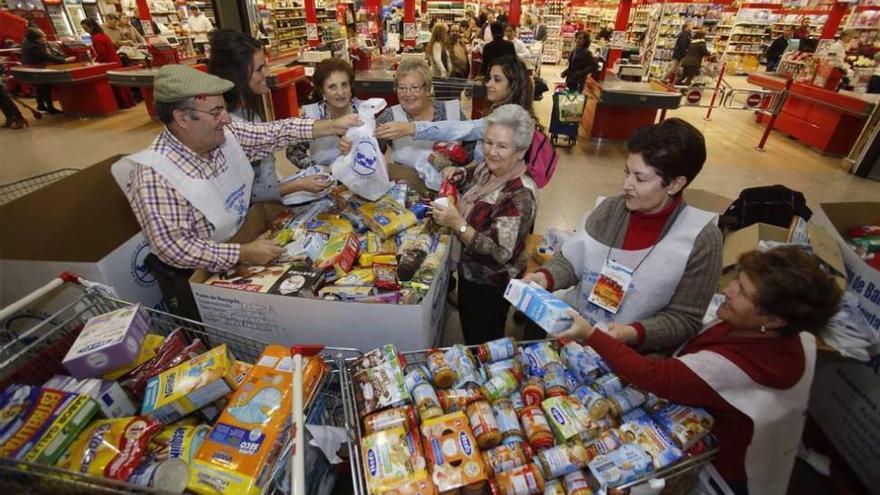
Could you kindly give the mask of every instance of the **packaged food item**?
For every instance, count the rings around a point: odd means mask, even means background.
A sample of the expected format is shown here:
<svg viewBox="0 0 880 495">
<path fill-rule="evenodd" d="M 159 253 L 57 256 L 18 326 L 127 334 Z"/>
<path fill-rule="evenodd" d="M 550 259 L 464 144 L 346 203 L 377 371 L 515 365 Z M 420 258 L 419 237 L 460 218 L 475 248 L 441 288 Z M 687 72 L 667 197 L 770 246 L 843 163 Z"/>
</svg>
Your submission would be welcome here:
<svg viewBox="0 0 880 495">
<path fill-rule="evenodd" d="M 404 427 L 407 431 L 411 431 L 417 428 L 418 423 L 415 416 L 415 409 L 411 406 L 406 406 L 387 410 L 374 413 L 364 418 L 364 429 L 366 434 L 370 434 L 378 431 L 390 429 L 398 427 Z"/>
<path fill-rule="evenodd" d="M 307 266 L 311 267 L 313 263 L 320 255 L 324 247 L 331 237 L 328 233 L 308 230 L 297 230 L 292 241 L 285 246 L 282 254 L 276 261 L 280 263 L 290 263 L 296 269 L 302 269 Z"/>
<path fill-rule="evenodd" d="M 439 388 L 445 389 L 451 387 L 455 380 L 455 374 L 449 366 L 443 351 L 434 349 L 426 355 L 427 365 L 430 371 L 434 385 Z"/>
<path fill-rule="evenodd" d="M 621 416 L 621 423 L 626 423 L 638 421 L 647 420 L 653 421 L 648 413 L 644 408 L 638 407 L 628 412 Z"/>
<path fill-rule="evenodd" d="M 509 337 L 493 340 L 477 346 L 477 356 L 482 363 L 489 363 L 503 360 L 514 357 L 517 347 L 515 338 Z"/>
<path fill-rule="evenodd" d="M 62 364 L 72 376 L 79 379 L 97 377 L 130 364 L 137 358 L 143 341 L 151 323 L 149 317 L 140 305 L 136 304 L 119 309 L 115 311 L 94 317 L 88 320 L 63 359 Z"/>
<path fill-rule="evenodd" d="M 300 229 L 308 229 L 307 225 L 316 225 L 316 219 L 323 213 L 333 207 L 333 201 L 328 198 L 323 198 L 314 202 L 296 207 L 290 209 L 291 213 L 282 227 L 295 230 Z"/>
<path fill-rule="evenodd" d="M 181 493 L 186 489 L 190 475 L 190 465 L 199 448 L 210 430 L 209 426 L 205 425 L 189 426 L 172 426 L 168 425 L 153 437 L 151 448 L 141 463 L 129 478 L 127 482 L 141 486 L 146 486 L 175 493 Z"/>
<path fill-rule="evenodd" d="M 49 416 L 45 429 L 36 434 L 16 453 L 15 458 L 24 460 L 28 462 L 52 465 L 59 460 L 66 451 L 68 447 L 86 427 L 99 410 L 97 403 L 88 396 L 76 394 L 69 394 Z M 18 433 L 27 433 L 34 420 L 41 415 L 41 409 L 42 403 L 38 403 L 29 420 Z M 14 437 L 10 443 L 14 443 L 18 439 Z"/>
<path fill-rule="evenodd" d="M 561 363 L 552 362 L 546 365 L 544 370 L 543 380 L 545 397 L 553 397 L 567 395 L 571 392 L 568 388 L 567 378 L 565 374 L 565 366 Z"/>
<path fill-rule="evenodd" d="M 464 411 L 467 405 L 471 402 L 473 402 L 473 394 L 467 390 L 450 388 L 451 389 L 442 389 L 436 390 L 441 406 L 446 414 L 458 411 Z"/>
<path fill-rule="evenodd" d="M 560 354 L 562 361 L 568 370 L 570 370 L 579 383 L 590 383 L 601 373 L 598 365 L 591 355 L 577 342 L 572 341 L 565 344 L 562 348 Z"/>
<path fill-rule="evenodd" d="M 514 370 L 516 373 L 522 380 L 523 372 L 521 367 L 516 359 L 512 358 L 485 364 L 483 366 L 490 378 L 506 370 Z"/>
<path fill-rule="evenodd" d="M 479 400 L 468 405 L 465 410 L 473 433 L 481 449 L 488 449 L 498 445 L 503 438 L 496 419 L 489 402 L 483 400 Z"/>
<path fill-rule="evenodd" d="M 387 344 L 368 352 L 352 364 L 352 371 L 355 373 L 386 363 L 396 363 L 401 366 L 404 365 L 402 358 L 393 344 Z"/>
<path fill-rule="evenodd" d="M 205 281 L 204 284 L 213 286 L 250 292 L 263 293 L 267 293 L 277 282 L 293 265 L 289 263 L 269 266 L 249 265 L 245 265 L 239 264 L 226 272 L 215 275 Z"/>
<path fill-rule="evenodd" d="M 523 411 L 520 418 L 521 423 L 529 445 L 533 450 L 537 451 L 552 447 L 554 443 L 554 437 L 552 431 L 546 418 L 539 406 L 528 406 Z"/>
<path fill-rule="evenodd" d="M 421 470 L 414 476 L 401 484 L 383 492 L 381 495 L 437 495 L 437 491 L 435 486 L 432 482 L 426 470 Z"/>
<path fill-rule="evenodd" d="M 319 214 L 313 219 L 305 223 L 302 227 L 311 231 L 319 232 L 328 234 L 331 238 L 341 236 L 346 236 L 354 233 L 355 231 L 351 221 L 341 217 L 340 215 L 328 212 L 324 212 Z"/>
<path fill-rule="evenodd" d="M 430 373 L 426 366 L 422 364 L 422 365 L 409 366 L 404 377 L 405 386 L 408 392 L 412 393 L 413 389 L 420 384 L 425 383 L 431 384 Z"/>
<path fill-rule="evenodd" d="M 650 419 L 642 419 L 622 424 L 620 428 L 624 441 L 628 443 L 639 443 L 651 457 L 655 469 L 661 469 L 681 459 L 682 453 L 665 431 Z"/>
<path fill-rule="evenodd" d="M 104 380 L 112 381 L 116 380 L 130 372 L 131 370 L 156 356 L 159 348 L 165 339 L 163 335 L 147 333 L 142 342 L 137 356 L 134 361 L 118 369 L 106 373 L 102 376 Z"/>
<path fill-rule="evenodd" d="M 131 416 L 136 412 L 135 405 L 117 382 L 98 379 L 90 379 L 78 380 L 72 377 L 61 375 L 55 375 L 42 386 L 46 388 L 83 395 L 93 399 L 100 408 L 100 414 L 105 418 L 111 418 Z"/>
<path fill-rule="evenodd" d="M 325 282 L 325 271 L 312 269 L 297 269 L 292 267 L 284 274 L 267 293 L 295 297 L 313 297 Z"/>
<path fill-rule="evenodd" d="M 608 397 L 623 391 L 624 387 L 622 380 L 616 374 L 608 373 L 597 378 L 592 384 L 593 388 L 607 398 Z"/>
<path fill-rule="evenodd" d="M 427 256 L 427 251 L 421 248 L 415 248 L 403 250 L 398 260 L 397 273 L 397 277 L 402 281 L 411 281 L 423 263 Z"/>
<path fill-rule="evenodd" d="M 522 399 L 525 405 L 530 406 L 540 405 L 545 396 L 544 391 L 544 384 L 543 379 L 537 376 L 532 376 L 526 380 L 521 391 Z"/>
<path fill-rule="evenodd" d="M 536 456 L 536 465 L 542 468 L 542 473 L 546 479 L 552 479 L 559 478 L 586 466 L 592 457 L 580 442 L 576 441 L 570 441 L 539 452 Z"/>
<path fill-rule="evenodd" d="M 285 228 L 276 232 L 275 235 L 274 240 L 279 247 L 284 247 L 293 240 L 294 234 L 292 229 Z"/>
<path fill-rule="evenodd" d="M 121 385 L 135 397 L 139 399 L 143 398 L 144 389 L 149 379 L 205 352 L 206 348 L 199 338 L 195 338 L 191 344 L 187 345 L 181 329 L 177 328 L 169 334 L 159 348 L 156 356 L 131 371 L 120 380 Z"/>
<path fill-rule="evenodd" d="M 677 404 L 668 404 L 655 413 L 652 417 L 659 426 L 665 430 L 682 451 L 687 451 L 707 434 L 711 429 L 714 423 L 714 418 L 703 408 L 686 406 Z"/>
<path fill-rule="evenodd" d="M 597 439 L 602 434 L 613 429 L 618 427 L 620 424 L 614 417 L 609 415 L 603 418 L 592 420 L 590 422 L 590 426 L 587 432 L 582 435 L 582 439 L 585 441 L 591 441 Z"/>
<path fill-rule="evenodd" d="M 77 438 L 57 464 L 61 469 L 117 480 L 127 480 L 146 454 L 152 437 L 162 428 L 161 424 L 140 416 L 93 421 Z"/>
<path fill-rule="evenodd" d="M 481 385 L 484 380 L 477 366 L 475 358 L 469 348 L 460 344 L 455 344 L 446 350 L 445 354 L 447 362 L 456 375 L 455 388 L 461 388 L 470 385 Z"/>
<path fill-rule="evenodd" d="M 424 462 L 419 465 L 414 464 L 410 450 L 407 432 L 402 426 L 380 431 L 365 436 L 361 441 L 361 449 L 366 468 L 365 471 L 367 487 L 371 494 L 384 494 L 404 484 L 407 480 L 417 476 L 420 471 L 424 471 Z"/>
<path fill-rule="evenodd" d="M 511 394 L 507 397 L 511 402 L 515 411 L 516 411 L 518 416 L 521 415 L 522 411 L 526 406 L 524 400 L 520 391 L 516 391 Z"/>
<path fill-rule="evenodd" d="M 504 472 L 497 473 L 495 477 L 490 481 L 490 486 L 493 495 L 534 495 L 543 494 L 545 483 L 539 468 L 534 464 L 526 464 L 526 465 Z"/>
<path fill-rule="evenodd" d="M 428 446 L 425 453 L 427 457 L 432 479 L 440 492 L 444 492 L 476 483 L 484 482 L 488 476 L 474 436 L 466 416 L 461 411 L 445 415 L 422 422 L 421 430 L 424 440 L 424 445 Z"/>
<path fill-rule="evenodd" d="M 589 470 L 603 492 L 620 485 L 634 481 L 652 472 L 652 465 L 649 455 L 637 444 L 626 444 L 615 450 L 595 457 L 589 463 Z"/>
<path fill-rule="evenodd" d="M 669 402 L 665 400 L 652 393 L 648 392 L 645 402 L 643 406 L 645 410 L 653 414 L 655 412 L 659 410 Z"/>
<path fill-rule="evenodd" d="M 544 330 L 551 334 L 560 332 L 570 327 L 573 321 L 570 311 L 575 311 L 568 304 L 557 298 L 534 282 L 526 282 L 520 279 L 511 279 L 505 291 L 504 297 L 517 309 L 522 312 Z"/>
<path fill-rule="evenodd" d="M 482 387 L 482 392 L 483 396 L 490 401 L 495 401 L 507 397 L 518 389 L 520 377 L 514 370 L 508 369 L 493 375 Z"/>
<path fill-rule="evenodd" d="M 512 403 L 509 399 L 503 398 L 492 403 L 492 409 L 498 424 L 499 429 L 503 438 L 506 438 L 511 436 L 522 437 L 523 433 L 515 410 Z"/>
<path fill-rule="evenodd" d="M 482 452 L 482 457 L 488 473 L 492 478 L 501 472 L 509 471 L 513 469 L 524 465 L 531 461 L 531 452 L 524 442 L 517 442 L 509 444 L 504 444 Z"/>
<path fill-rule="evenodd" d="M 348 273 L 337 279 L 334 285 L 339 286 L 354 286 L 359 287 L 370 286 L 374 286 L 376 281 L 373 268 L 354 268 Z"/>
<path fill-rule="evenodd" d="M 400 289 L 397 277 L 398 270 L 394 265 L 374 263 L 372 268 L 374 275 L 375 285 L 378 289 L 389 290 L 396 290 Z"/>
<path fill-rule="evenodd" d="M 572 395 L 574 396 L 582 403 L 589 413 L 591 419 L 599 419 L 607 416 L 610 412 L 610 405 L 604 396 L 603 396 L 589 385 L 584 384 L 575 389 Z"/>
<path fill-rule="evenodd" d="M 607 397 L 608 402 L 611 407 L 610 410 L 613 415 L 617 417 L 621 417 L 628 412 L 642 405 L 646 401 L 647 395 L 643 392 L 631 387 L 626 387 L 622 391 Z"/>
<path fill-rule="evenodd" d="M 146 385 L 144 401 L 140 413 L 149 418 L 166 424 L 174 421 L 229 394 L 236 388 L 234 363 L 235 359 L 225 343 L 209 351 L 151 378 Z"/>
<path fill-rule="evenodd" d="M 395 235 L 416 224 L 418 220 L 414 214 L 392 198 L 385 196 L 374 202 L 366 202 L 358 207 L 357 211 L 361 213 L 366 223 L 370 230 L 384 239 Z"/>
<path fill-rule="evenodd" d="M 599 434 L 596 439 L 589 443 L 586 447 L 592 457 L 608 453 L 620 447 L 625 443 L 621 434 L 618 429 L 610 429 Z"/>
<path fill-rule="evenodd" d="M 435 202 L 439 200 L 439 198 L 446 198 L 449 206 L 456 206 L 458 202 L 459 195 L 457 186 L 452 182 L 448 180 L 443 180 Z"/>
<path fill-rule="evenodd" d="M 395 359 L 358 372 L 353 375 L 353 379 L 355 386 L 355 398 L 362 416 L 385 408 L 406 404 L 412 399 L 406 388 L 402 368 L 399 361 Z"/>
<path fill-rule="evenodd" d="M 449 242 L 440 242 L 435 250 L 427 254 L 413 277 L 413 281 L 420 282 L 429 285 L 433 282 L 437 274 L 441 269 L 446 261 L 449 248 Z"/>
<path fill-rule="evenodd" d="M 546 480 L 543 495 L 566 495 L 565 489 L 564 485 L 562 481 L 558 479 L 552 480 Z"/>
<path fill-rule="evenodd" d="M 318 296 L 323 299 L 341 301 L 358 302 L 376 295 L 376 291 L 375 287 L 354 287 L 332 286 L 325 286 L 318 291 Z"/>
<path fill-rule="evenodd" d="M 347 273 L 351 270 L 358 257 L 359 245 L 357 238 L 354 234 L 347 234 L 333 237 L 327 242 L 318 258 L 314 262 L 314 268 L 321 270 L 325 270 L 329 268 L 335 268 Z"/>
<path fill-rule="evenodd" d="M 561 358 L 554 348 L 552 343 L 545 341 L 526 346 L 523 350 L 524 367 L 527 369 L 530 376 L 534 376 L 543 377 L 544 371 L 546 367 L 549 363 L 561 363 Z"/>
<path fill-rule="evenodd" d="M 567 495 L 593 495 L 593 492 L 586 475 L 583 470 L 577 470 L 564 476 L 563 481 Z"/>
<path fill-rule="evenodd" d="M 540 404 L 557 440 L 563 442 L 579 436 L 589 428 L 590 420 L 589 416 L 586 410 L 575 397 L 568 396 L 557 396 L 545 400 Z"/>
<path fill-rule="evenodd" d="M 442 415 L 444 412 L 440 405 L 440 403 L 434 388 L 427 382 L 418 384 L 414 387 L 411 393 L 413 402 L 415 403 L 419 416 L 422 421 L 438 416 Z"/>
</svg>

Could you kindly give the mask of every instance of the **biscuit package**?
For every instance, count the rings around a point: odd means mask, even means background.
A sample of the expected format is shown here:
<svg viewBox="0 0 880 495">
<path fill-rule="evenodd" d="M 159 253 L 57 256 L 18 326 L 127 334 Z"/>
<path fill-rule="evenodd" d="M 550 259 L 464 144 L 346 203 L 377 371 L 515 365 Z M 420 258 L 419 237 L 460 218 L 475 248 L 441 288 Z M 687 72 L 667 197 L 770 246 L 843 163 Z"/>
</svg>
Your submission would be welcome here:
<svg viewBox="0 0 880 495">
<path fill-rule="evenodd" d="M 133 305 L 89 319 L 61 362 L 71 375 L 78 379 L 96 377 L 133 363 L 137 358 L 150 324 L 150 318 L 140 305 Z"/>
<path fill-rule="evenodd" d="M 361 441 L 361 449 L 366 469 L 366 479 L 369 492 L 374 495 L 392 493 L 396 490 L 400 490 L 407 482 L 415 477 L 425 475 L 425 460 L 422 455 L 420 447 L 413 443 L 413 437 L 402 425 L 367 435 Z"/>
<path fill-rule="evenodd" d="M 422 421 L 421 429 L 432 480 L 440 492 L 444 492 L 455 489 L 484 482 L 488 479 L 487 471 L 468 419 L 462 411 L 452 413 Z"/>
<path fill-rule="evenodd" d="M 123 418 L 95 421 L 84 431 L 79 436 L 59 462 L 57 466 L 71 471 L 118 480 L 127 480 L 141 462 L 146 454 L 152 437 L 162 428 L 161 424 L 139 416 Z"/>
</svg>

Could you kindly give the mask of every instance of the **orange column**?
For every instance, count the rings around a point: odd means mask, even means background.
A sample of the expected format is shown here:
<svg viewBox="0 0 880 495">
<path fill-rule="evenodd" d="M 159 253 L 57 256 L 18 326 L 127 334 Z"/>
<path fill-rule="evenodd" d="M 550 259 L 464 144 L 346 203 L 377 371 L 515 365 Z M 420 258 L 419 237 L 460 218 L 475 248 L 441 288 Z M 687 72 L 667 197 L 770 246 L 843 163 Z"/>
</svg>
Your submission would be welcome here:
<svg viewBox="0 0 880 495">
<path fill-rule="evenodd" d="M 829 13 L 828 19 L 824 26 L 820 39 L 834 39 L 836 33 L 846 12 L 848 5 L 843 3 L 835 2 Z"/>
<path fill-rule="evenodd" d="M 304 5 L 305 9 L 306 25 L 307 39 L 309 47 L 315 47 L 319 45 L 321 41 L 318 32 L 317 17 L 315 0 L 305 0 Z"/>
<path fill-rule="evenodd" d="M 615 31 L 626 31 L 627 29 L 629 16 L 632 5 L 632 0 L 620 0 L 620 1 L 615 22 Z M 604 79 L 606 73 L 610 70 L 621 55 L 621 50 L 617 48 L 609 49 L 607 60 L 602 73 L 601 78 Z"/>
<path fill-rule="evenodd" d="M 148 23 L 151 21 L 151 17 L 148 4 L 146 0 L 137 0 L 136 3 L 138 11 L 138 15 L 139 19 Z"/>
<path fill-rule="evenodd" d="M 417 31 L 415 25 L 415 0 L 404 0 L 403 33 L 401 33 L 404 46 L 415 46 L 417 39 Z"/>
<path fill-rule="evenodd" d="M 521 0 L 510 0 L 510 10 L 508 15 L 508 19 L 509 23 L 515 27 L 517 27 L 520 25 L 521 15 Z"/>
</svg>

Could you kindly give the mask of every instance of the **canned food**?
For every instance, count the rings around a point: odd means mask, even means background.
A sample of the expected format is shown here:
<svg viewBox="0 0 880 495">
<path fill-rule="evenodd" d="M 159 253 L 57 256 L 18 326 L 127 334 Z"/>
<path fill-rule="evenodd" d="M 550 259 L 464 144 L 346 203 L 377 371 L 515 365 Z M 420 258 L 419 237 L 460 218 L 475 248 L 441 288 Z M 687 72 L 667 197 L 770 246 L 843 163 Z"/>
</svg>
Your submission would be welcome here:
<svg viewBox="0 0 880 495">
<path fill-rule="evenodd" d="M 496 418 L 501 433 L 504 438 L 513 435 L 521 438 L 523 434 L 517 415 L 512 403 L 509 399 L 502 399 L 492 404 L 492 410 Z"/>
<path fill-rule="evenodd" d="M 525 383 L 521 391 L 523 401 L 526 406 L 537 406 L 543 401 L 545 396 L 544 391 L 544 384 L 543 379 L 536 376 L 531 376 Z"/>
<path fill-rule="evenodd" d="M 611 429 L 601 433 L 600 435 L 586 447 L 591 456 L 591 458 L 600 455 L 605 454 L 618 448 L 623 445 L 624 441 L 622 436 L 617 429 Z"/>
<path fill-rule="evenodd" d="M 502 436 L 496 419 L 488 402 L 484 400 L 480 400 L 469 404 L 466 408 L 466 413 L 468 417 L 471 428 L 479 446 L 482 449 L 488 449 L 496 446 L 500 443 Z"/>
<path fill-rule="evenodd" d="M 436 349 L 427 354 L 427 365 L 432 377 L 433 384 L 437 387 L 443 389 L 451 387 L 455 381 L 455 373 L 449 365 L 444 352 Z"/>
<path fill-rule="evenodd" d="M 441 389 L 436 391 L 440 404 L 443 410 L 447 414 L 458 411 L 463 411 L 469 402 L 470 395 L 468 391 L 459 389 Z"/>
<path fill-rule="evenodd" d="M 405 386 L 408 392 L 411 394 L 417 385 L 424 383 L 430 383 L 430 379 L 421 367 L 412 367 L 405 376 L 404 381 Z"/>
<path fill-rule="evenodd" d="M 616 375 L 612 373 L 608 373 L 597 378 L 592 384 L 594 388 L 604 396 L 607 397 L 623 391 L 624 387 L 622 380 Z"/>
<path fill-rule="evenodd" d="M 489 476 L 494 476 L 498 473 L 508 471 L 526 464 L 531 460 L 530 452 L 524 442 L 520 442 L 509 444 L 503 444 L 488 450 L 482 451 L 482 457 L 488 472 Z"/>
<path fill-rule="evenodd" d="M 477 356 L 482 363 L 489 363 L 504 360 L 513 357 L 516 353 L 516 340 L 511 337 L 507 337 L 487 342 L 477 347 Z"/>
<path fill-rule="evenodd" d="M 439 399 L 434 389 L 430 384 L 425 382 L 418 385 L 412 390 L 412 398 L 416 405 L 417 410 L 422 421 L 439 416 L 443 414 L 443 410 L 440 405 Z"/>
<path fill-rule="evenodd" d="M 586 475 L 583 470 L 578 470 L 564 476 L 563 481 L 567 495 L 593 495 L 593 491 L 590 486 Z"/>
<path fill-rule="evenodd" d="M 553 434 L 545 416 L 539 406 L 529 406 L 524 409 L 520 419 L 528 443 L 532 449 L 536 451 L 552 447 L 554 442 Z"/>
<path fill-rule="evenodd" d="M 561 363 L 561 359 L 551 343 L 546 341 L 526 346 L 524 350 L 526 368 L 530 376 L 543 376 L 546 365 L 552 362 Z"/>
<path fill-rule="evenodd" d="M 564 364 L 553 362 L 546 365 L 544 369 L 543 382 L 545 397 L 554 397 L 570 394 L 566 378 Z"/>
<path fill-rule="evenodd" d="M 544 489 L 544 480 L 538 467 L 533 464 L 528 464 L 506 472 L 502 472 L 497 474 L 494 479 L 490 481 L 490 487 L 493 495 L 538 495 L 543 493 Z"/>
<path fill-rule="evenodd" d="M 566 495 L 566 494 L 563 482 L 560 480 L 550 480 L 546 481 L 544 490 L 543 495 Z"/>
<path fill-rule="evenodd" d="M 647 398 L 646 394 L 638 390 L 631 387 L 627 387 L 622 391 L 608 397 L 608 401 L 611 408 L 611 412 L 614 416 L 619 417 L 636 408 L 644 404 Z"/>
<path fill-rule="evenodd" d="M 374 413 L 368 416 L 364 419 L 365 433 L 368 434 L 397 427 L 403 427 L 408 430 L 416 423 L 413 414 L 413 409 L 410 405 Z"/>
<path fill-rule="evenodd" d="M 510 394 L 508 398 L 511 402 L 515 411 L 516 411 L 517 415 L 520 415 L 522 411 L 526 406 L 521 393 L 519 390 L 517 390 Z"/>
<path fill-rule="evenodd" d="M 536 458 L 536 462 L 542 469 L 542 473 L 546 479 L 552 479 L 559 478 L 586 466 L 592 457 L 584 446 L 579 441 L 572 441 L 547 449 L 537 454 Z"/>
<path fill-rule="evenodd" d="M 504 370 L 494 376 L 482 386 L 482 395 L 489 401 L 493 401 L 505 398 L 518 389 L 520 377 L 512 370 Z"/>
<path fill-rule="evenodd" d="M 523 375 L 522 368 L 519 363 L 515 358 L 512 358 L 485 364 L 484 368 L 487 372 L 490 378 L 505 370 L 514 370 L 521 376 Z"/>
<path fill-rule="evenodd" d="M 608 415 L 610 411 L 610 406 L 607 400 L 598 392 L 588 385 L 581 385 L 574 390 L 573 394 L 584 406 L 587 410 L 591 419 L 599 419 Z"/>
<path fill-rule="evenodd" d="M 589 383 L 597 377 L 600 373 L 600 369 L 593 356 L 585 350 L 583 346 L 575 342 L 568 342 L 561 350 L 560 355 L 563 362 L 569 370 L 573 373 L 580 383 Z"/>
</svg>

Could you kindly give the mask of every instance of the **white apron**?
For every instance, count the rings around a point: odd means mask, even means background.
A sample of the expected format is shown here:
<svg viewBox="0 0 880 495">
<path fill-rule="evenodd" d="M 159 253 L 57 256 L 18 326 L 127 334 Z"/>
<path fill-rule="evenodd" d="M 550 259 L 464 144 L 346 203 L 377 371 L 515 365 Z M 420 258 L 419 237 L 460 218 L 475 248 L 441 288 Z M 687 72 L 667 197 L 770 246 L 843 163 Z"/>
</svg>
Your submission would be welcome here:
<svg viewBox="0 0 880 495">
<path fill-rule="evenodd" d="M 562 297 L 592 324 L 616 322 L 627 324 L 655 315 L 669 305 L 684 272 L 696 238 L 706 225 L 718 217 L 714 214 L 686 205 L 679 213 L 671 227 L 661 238 L 652 251 L 650 247 L 642 250 L 626 251 L 612 248 L 609 256 L 609 247 L 593 238 L 585 231 L 586 221 L 581 222 L 581 229 L 563 244 L 562 253 L 575 268 L 581 270 L 579 284 Z M 606 257 L 631 269 L 638 268 L 633 275 L 632 282 L 616 315 L 587 300 L 606 261 Z M 605 198 L 597 199 L 597 206 Z"/>
<path fill-rule="evenodd" d="M 427 153 L 430 154 L 436 141 L 426 140 L 416 140 L 409 136 L 392 140 L 392 162 L 410 167 L 414 167 L 418 160 Z M 446 120 L 453 121 L 460 121 L 460 104 L 458 100 L 448 100 L 443 102 L 446 108 Z M 390 107 L 395 122 L 408 122 L 409 120 L 406 113 L 400 104 Z"/>
<path fill-rule="evenodd" d="M 309 157 L 316 163 L 323 166 L 328 166 L 332 164 L 334 160 L 342 154 L 339 147 L 340 140 L 338 136 L 330 135 L 311 140 L 309 144 Z M 322 114 L 320 106 L 323 103 L 319 102 L 303 106 L 302 108 L 306 117 L 317 120 L 324 120 L 328 117 Z"/>
<path fill-rule="evenodd" d="M 137 163 L 150 167 L 171 184 L 194 207 L 199 210 L 214 227 L 214 231 L 211 240 L 218 243 L 227 241 L 234 236 L 243 223 L 250 204 L 252 184 L 254 179 L 253 168 L 234 135 L 229 130 L 224 130 L 226 139 L 220 150 L 227 160 L 227 169 L 220 176 L 210 179 L 197 179 L 188 176 L 163 155 L 152 150 L 144 150 L 121 159 L 112 166 L 112 174 L 124 192 L 128 192 L 131 173 Z"/>
<path fill-rule="evenodd" d="M 745 456 L 745 469 L 748 480 L 749 495 L 785 495 L 804 427 L 809 395 L 814 373 L 816 353 L 815 336 L 804 332 L 799 335 L 804 350 L 805 362 L 804 372 L 797 384 L 788 389 L 770 388 L 754 382 L 742 369 L 720 354 L 705 350 L 677 357 L 682 362 L 729 403 L 753 421 L 754 431 Z M 705 327 L 710 329 L 717 321 Z"/>
</svg>

